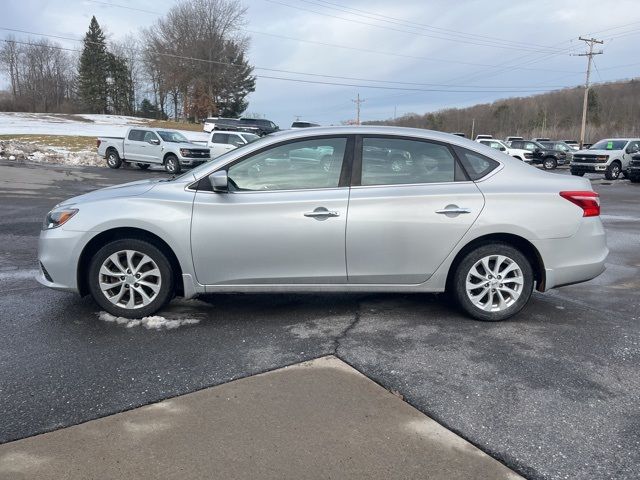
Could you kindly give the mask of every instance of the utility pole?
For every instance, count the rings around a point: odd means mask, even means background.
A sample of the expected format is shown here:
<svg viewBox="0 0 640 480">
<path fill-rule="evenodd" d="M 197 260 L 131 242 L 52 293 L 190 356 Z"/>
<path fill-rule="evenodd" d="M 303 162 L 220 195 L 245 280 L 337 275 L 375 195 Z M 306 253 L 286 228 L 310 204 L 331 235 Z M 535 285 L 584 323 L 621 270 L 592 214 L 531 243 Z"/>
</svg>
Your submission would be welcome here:
<svg viewBox="0 0 640 480">
<path fill-rule="evenodd" d="M 475 118 L 473 118 L 472 121 L 471 131 L 471 135 L 470 139 L 473 140 L 474 138 L 475 122 Z"/>
<path fill-rule="evenodd" d="M 366 101 L 365 99 L 360 99 L 359 92 L 357 95 L 357 99 L 352 99 L 352 100 L 356 105 L 356 114 L 357 112 L 356 119 L 356 125 L 360 125 L 360 104 Z"/>
<path fill-rule="evenodd" d="M 579 40 L 584 41 L 589 47 L 589 51 L 581 54 L 575 54 L 575 56 L 587 56 L 588 58 L 583 105 L 580 139 L 580 148 L 582 148 L 585 140 L 586 124 L 588 104 L 588 97 L 590 86 L 590 81 L 591 67 L 594 54 L 595 55 L 603 54 L 602 49 L 594 53 L 594 44 L 603 44 L 604 41 L 593 38 L 584 38 L 580 35 Z"/>
</svg>

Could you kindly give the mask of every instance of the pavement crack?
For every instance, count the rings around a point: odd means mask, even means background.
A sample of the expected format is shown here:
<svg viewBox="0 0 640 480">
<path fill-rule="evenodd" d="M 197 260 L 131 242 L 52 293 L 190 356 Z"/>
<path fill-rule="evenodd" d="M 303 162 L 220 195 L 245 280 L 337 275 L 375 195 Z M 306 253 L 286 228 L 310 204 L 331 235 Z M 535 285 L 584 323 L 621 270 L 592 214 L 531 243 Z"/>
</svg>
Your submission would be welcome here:
<svg viewBox="0 0 640 480">
<path fill-rule="evenodd" d="M 353 320 L 345 328 L 334 340 L 333 355 L 338 356 L 338 351 L 341 346 L 341 343 L 357 325 L 361 318 L 359 307 L 357 311 L 356 310 Z"/>
</svg>

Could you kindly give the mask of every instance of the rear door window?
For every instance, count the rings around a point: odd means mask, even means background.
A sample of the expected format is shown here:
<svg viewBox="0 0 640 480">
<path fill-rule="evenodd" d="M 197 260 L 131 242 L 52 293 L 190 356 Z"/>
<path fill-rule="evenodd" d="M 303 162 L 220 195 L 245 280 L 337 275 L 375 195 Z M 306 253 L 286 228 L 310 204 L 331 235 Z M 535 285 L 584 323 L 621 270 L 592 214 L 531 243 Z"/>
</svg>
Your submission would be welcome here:
<svg viewBox="0 0 640 480">
<path fill-rule="evenodd" d="M 142 130 L 136 130 L 138 129 L 134 130 L 130 130 L 129 134 L 128 135 L 128 140 L 135 141 L 144 141 L 144 138 L 146 131 Z"/>
<path fill-rule="evenodd" d="M 229 142 L 229 135 L 227 134 L 215 133 L 212 137 L 212 143 L 221 144 L 228 144 Z"/>
<path fill-rule="evenodd" d="M 456 162 L 452 152 L 447 145 L 427 141 L 395 138 L 371 137 L 363 137 L 361 186 L 416 184 L 451 182 L 456 181 Z"/>
</svg>

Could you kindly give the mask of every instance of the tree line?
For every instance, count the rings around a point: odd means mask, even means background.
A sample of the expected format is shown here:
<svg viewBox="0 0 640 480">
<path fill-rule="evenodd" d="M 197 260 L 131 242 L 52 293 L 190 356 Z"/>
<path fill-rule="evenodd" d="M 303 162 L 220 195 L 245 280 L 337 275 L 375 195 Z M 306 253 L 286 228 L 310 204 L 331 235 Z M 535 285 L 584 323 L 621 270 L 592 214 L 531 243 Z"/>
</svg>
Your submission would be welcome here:
<svg viewBox="0 0 640 480">
<path fill-rule="evenodd" d="M 382 125 L 392 125 L 422 128 L 450 132 L 463 132 L 469 137 L 479 134 L 491 134 L 497 138 L 504 138 L 511 135 L 518 135 L 526 138 L 545 137 L 556 139 L 579 139 L 581 125 L 584 87 L 574 87 L 528 97 L 511 98 L 497 101 L 489 104 L 481 104 L 465 108 L 452 108 L 424 114 L 409 113 L 398 118 L 364 123 Z M 638 119 L 640 112 L 640 80 L 633 80 L 605 83 L 592 86 L 588 98 L 588 110 L 586 136 L 586 141 L 593 142 L 606 137 L 617 137 L 640 136 L 640 123 Z"/>
<path fill-rule="evenodd" d="M 119 42 L 108 42 L 105 34 L 94 15 L 84 37 L 82 49 L 78 52 L 45 39 L 21 41 L 9 36 L 0 48 L 0 67 L 8 76 L 10 88 L 0 99 L 0 111 L 60 112 L 65 113 L 105 113 L 142 116 L 156 118 L 195 119 L 213 115 L 238 116 L 248 107 L 247 95 L 255 90 L 253 68 L 245 57 L 250 39 L 240 33 L 246 21 L 246 10 L 238 0 L 186 0 L 173 7 L 150 27 Z"/>
</svg>

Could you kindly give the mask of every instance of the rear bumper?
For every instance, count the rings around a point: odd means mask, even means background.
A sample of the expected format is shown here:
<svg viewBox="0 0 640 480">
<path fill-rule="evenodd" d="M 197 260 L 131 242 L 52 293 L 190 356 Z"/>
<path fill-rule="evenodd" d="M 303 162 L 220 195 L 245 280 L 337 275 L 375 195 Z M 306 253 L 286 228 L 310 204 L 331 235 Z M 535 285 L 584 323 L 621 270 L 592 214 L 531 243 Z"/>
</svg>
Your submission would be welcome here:
<svg viewBox="0 0 640 480">
<path fill-rule="evenodd" d="M 609 252 L 606 243 L 606 235 L 601 221 L 599 217 L 584 218 L 582 224 L 574 236 L 566 238 L 542 240 L 537 246 L 544 261 L 546 273 L 544 291 L 565 285 L 584 282 L 595 278 L 605 270 L 605 261 Z"/>
</svg>

